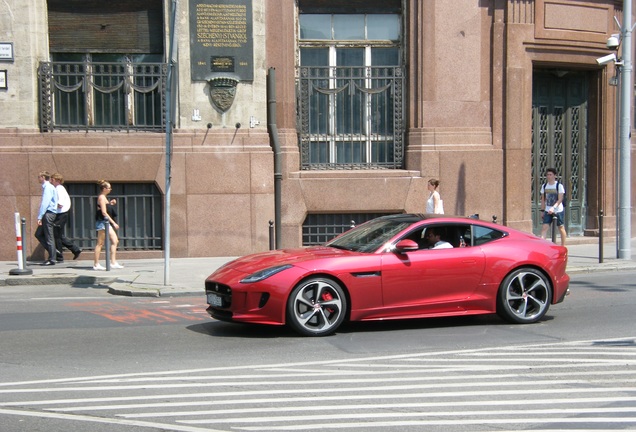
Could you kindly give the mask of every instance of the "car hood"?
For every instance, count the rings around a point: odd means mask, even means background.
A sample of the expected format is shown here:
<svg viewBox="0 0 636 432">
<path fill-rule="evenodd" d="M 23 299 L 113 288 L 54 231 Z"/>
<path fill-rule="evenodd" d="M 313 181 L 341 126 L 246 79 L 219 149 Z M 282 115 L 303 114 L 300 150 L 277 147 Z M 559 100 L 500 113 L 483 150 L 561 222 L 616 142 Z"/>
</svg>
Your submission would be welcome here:
<svg viewBox="0 0 636 432">
<path fill-rule="evenodd" d="M 303 266 L 311 261 L 329 258 L 356 255 L 359 253 L 328 247 L 321 246 L 307 247 L 309 248 L 277 250 L 248 255 L 232 261 L 221 268 L 224 270 L 233 270 L 248 274 L 274 266 L 289 264 L 309 269 L 314 266 L 310 265 Z"/>
</svg>

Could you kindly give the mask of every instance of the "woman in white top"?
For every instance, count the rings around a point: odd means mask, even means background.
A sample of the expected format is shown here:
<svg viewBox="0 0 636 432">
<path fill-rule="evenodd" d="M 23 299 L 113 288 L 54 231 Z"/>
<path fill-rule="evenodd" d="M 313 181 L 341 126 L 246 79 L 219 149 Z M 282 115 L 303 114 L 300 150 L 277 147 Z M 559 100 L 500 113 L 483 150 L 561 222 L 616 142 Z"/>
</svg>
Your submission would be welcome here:
<svg viewBox="0 0 636 432">
<path fill-rule="evenodd" d="M 427 188 L 429 192 L 429 197 L 427 201 L 426 213 L 433 214 L 444 214 L 443 206 L 443 202 L 437 189 L 439 185 L 439 180 L 435 179 L 430 179 L 428 182 Z"/>
</svg>

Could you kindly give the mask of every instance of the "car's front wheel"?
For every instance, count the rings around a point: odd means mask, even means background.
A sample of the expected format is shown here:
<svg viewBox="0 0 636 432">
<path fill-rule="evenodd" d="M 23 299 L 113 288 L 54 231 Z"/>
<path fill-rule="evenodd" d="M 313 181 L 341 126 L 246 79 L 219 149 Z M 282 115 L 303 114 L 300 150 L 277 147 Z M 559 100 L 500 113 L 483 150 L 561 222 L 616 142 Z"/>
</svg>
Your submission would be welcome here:
<svg viewBox="0 0 636 432">
<path fill-rule="evenodd" d="M 547 277 L 541 272 L 533 268 L 521 268 L 512 272 L 504 279 L 499 288 L 498 298 L 497 313 L 504 319 L 513 323 L 532 323 L 538 321 L 545 315 L 548 310 L 552 296 L 551 284 Z"/>
<path fill-rule="evenodd" d="M 304 281 L 294 288 L 288 300 L 287 307 L 288 324 L 300 334 L 308 336 L 323 336 L 331 334 L 336 331 L 345 318 L 347 307 L 347 301 L 344 291 L 339 284 L 331 279 L 316 277 Z"/>
</svg>

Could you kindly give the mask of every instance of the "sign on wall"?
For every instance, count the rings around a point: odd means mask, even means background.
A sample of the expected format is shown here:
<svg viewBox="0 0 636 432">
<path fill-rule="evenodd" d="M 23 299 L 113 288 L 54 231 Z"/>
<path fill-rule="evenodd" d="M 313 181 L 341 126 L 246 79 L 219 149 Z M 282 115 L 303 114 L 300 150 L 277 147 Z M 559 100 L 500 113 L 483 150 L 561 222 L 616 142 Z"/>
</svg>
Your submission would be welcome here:
<svg viewBox="0 0 636 432">
<path fill-rule="evenodd" d="M 0 60 L 5 61 L 14 61 L 13 47 L 13 43 L 11 42 L 0 42 Z"/>
<path fill-rule="evenodd" d="M 190 41 L 191 63 L 191 77 L 193 81 L 205 81 L 221 75 L 234 77 L 242 81 L 253 81 L 253 73 L 252 7 L 251 0 L 190 0 Z"/>
</svg>

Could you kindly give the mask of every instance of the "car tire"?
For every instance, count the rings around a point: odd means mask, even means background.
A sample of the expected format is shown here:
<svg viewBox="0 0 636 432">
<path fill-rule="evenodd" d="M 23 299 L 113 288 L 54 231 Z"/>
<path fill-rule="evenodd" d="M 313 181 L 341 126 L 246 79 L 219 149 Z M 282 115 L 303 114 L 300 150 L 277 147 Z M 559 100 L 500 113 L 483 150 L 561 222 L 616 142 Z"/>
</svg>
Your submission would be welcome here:
<svg viewBox="0 0 636 432">
<path fill-rule="evenodd" d="M 526 267 L 520 268 L 508 274 L 501 284 L 499 289 L 498 296 L 497 313 L 503 319 L 512 323 L 525 324 L 537 322 L 547 313 L 552 297 L 552 290 L 550 280 L 540 271 L 533 268 Z"/>
<path fill-rule="evenodd" d="M 293 289 L 287 303 L 287 321 L 290 327 L 302 335 L 309 336 L 324 336 L 334 333 L 345 319 L 347 308 L 347 299 L 344 291 L 338 283 L 331 279 L 320 277 L 315 277 L 303 281 Z"/>
</svg>

